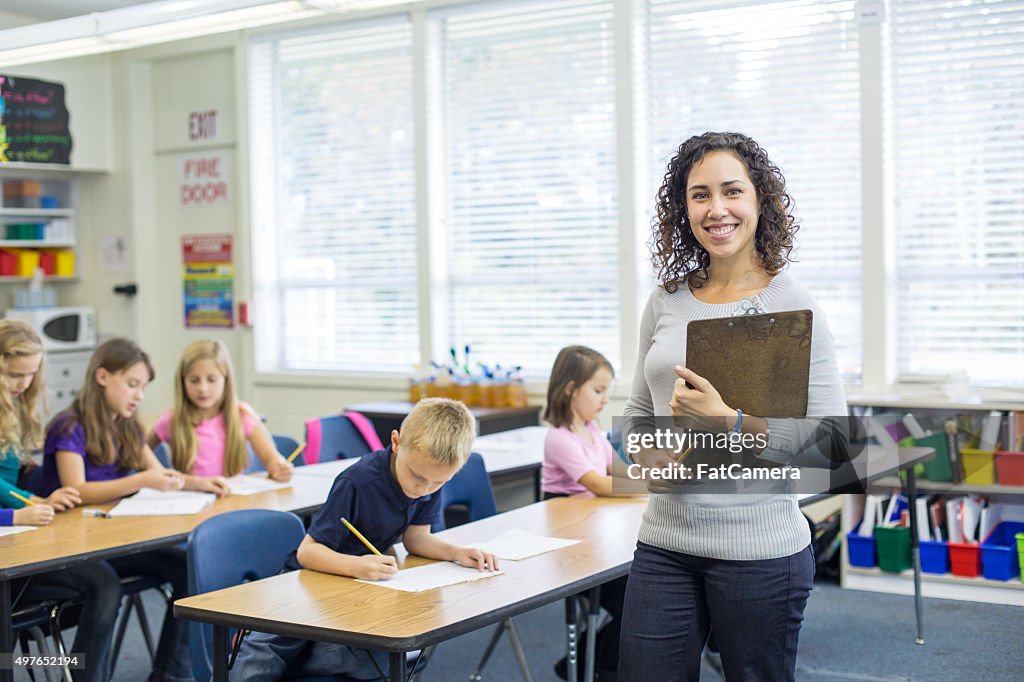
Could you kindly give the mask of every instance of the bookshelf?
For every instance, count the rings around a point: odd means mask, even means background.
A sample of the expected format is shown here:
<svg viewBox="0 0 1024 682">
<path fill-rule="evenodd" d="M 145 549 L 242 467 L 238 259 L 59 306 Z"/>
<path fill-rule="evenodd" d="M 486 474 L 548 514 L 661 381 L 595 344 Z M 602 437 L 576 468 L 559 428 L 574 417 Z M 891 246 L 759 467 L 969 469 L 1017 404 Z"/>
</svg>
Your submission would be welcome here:
<svg viewBox="0 0 1024 682">
<path fill-rule="evenodd" d="M 851 565 L 847 534 L 854 531 L 863 515 L 864 495 L 846 495 L 843 506 L 843 546 L 841 584 L 845 588 L 905 595 L 914 595 L 913 571 L 908 569 L 898 573 L 882 571 L 879 567 L 869 568 Z M 1024 606 L 1024 582 L 1018 577 L 1005 581 L 987 579 L 983 576 L 963 577 L 950 574 L 921 573 L 922 596 L 949 599 Z M 872 403 L 863 396 L 858 396 L 849 402 L 856 414 L 867 408 L 875 408 L 874 415 L 911 412 L 933 430 L 945 420 L 965 414 L 974 417 L 986 416 L 993 410 L 1007 412 L 1024 410 L 1024 405 L 1018 403 L 982 402 L 968 404 L 939 401 L 929 403 L 923 400 L 890 399 Z M 929 481 L 918 476 L 916 486 L 918 496 L 927 495 L 955 496 L 968 495 L 985 496 L 993 503 L 1024 506 L 1024 485 L 961 483 Z M 898 476 L 890 475 L 871 480 L 867 492 L 879 493 L 901 488 L 905 495 L 907 491 Z"/>
</svg>

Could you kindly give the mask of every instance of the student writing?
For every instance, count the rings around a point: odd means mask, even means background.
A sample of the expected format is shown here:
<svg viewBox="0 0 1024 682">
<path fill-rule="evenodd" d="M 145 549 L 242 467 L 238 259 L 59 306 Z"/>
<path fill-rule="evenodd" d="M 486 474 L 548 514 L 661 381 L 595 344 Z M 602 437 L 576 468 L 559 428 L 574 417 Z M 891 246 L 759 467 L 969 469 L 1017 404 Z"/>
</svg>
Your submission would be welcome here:
<svg viewBox="0 0 1024 682">
<path fill-rule="evenodd" d="M 147 385 L 155 376 L 149 356 L 130 340 L 116 337 L 100 345 L 91 357 L 83 387 L 70 407 L 57 415 L 48 426 L 44 449 L 42 491 L 47 494 L 62 485 L 69 485 L 79 490 L 84 503 L 102 503 L 134 493 L 143 487 L 166 491 L 184 488 L 186 481 L 180 473 L 163 467 L 144 441 L 144 432 L 136 416 Z M 159 576 L 161 581 L 172 583 L 174 600 L 187 595 L 187 574 L 184 549 L 166 548 L 106 561 L 119 576 L 143 574 Z M 192 679 L 186 623 L 174 619 L 169 606 L 165 617 L 150 678 L 151 682 L 182 682 Z"/>
<path fill-rule="evenodd" d="M 545 439 L 542 472 L 542 488 L 545 498 L 591 493 L 598 496 L 613 496 L 611 471 L 613 452 L 611 445 L 597 424 L 598 415 L 607 404 L 614 373 L 610 362 L 598 352 L 585 346 L 568 346 L 558 353 L 550 374 L 544 418 L 552 426 Z M 613 617 L 597 634 L 596 671 L 598 678 L 610 678 L 616 673 L 619 655 L 619 642 L 622 607 L 626 581 L 625 577 L 602 584 L 600 604 Z M 555 664 L 555 672 L 563 680 L 568 676 L 565 658 Z"/>
<path fill-rule="evenodd" d="M 368 580 L 385 580 L 398 572 L 396 560 L 389 550 L 401 539 L 409 553 L 488 570 L 497 568 L 496 557 L 476 549 L 454 546 L 433 536 L 429 528 L 442 514 L 439 490 L 467 461 L 475 434 L 474 417 L 462 403 L 439 398 L 421 400 L 403 422 L 400 431 L 392 432 L 390 447 L 365 456 L 338 476 L 323 508 L 318 513 L 299 547 L 286 561 L 284 570 L 308 569 Z M 280 679 L 286 672 L 289 677 L 340 674 L 360 679 L 378 679 L 377 665 L 387 673 L 389 657 L 383 652 L 254 632 L 244 639 L 235 665 L 231 670 L 229 679 L 250 682 L 268 682 Z M 340 520 L 344 518 L 383 554 L 376 554 Z"/>
<path fill-rule="evenodd" d="M 43 379 L 43 348 L 37 333 L 22 321 L 0 319 L 0 507 L 0 526 L 19 525 L 46 525 L 54 519 L 54 511 L 67 511 L 81 502 L 78 492 L 74 487 L 58 487 L 43 499 L 16 485 L 20 465 L 30 452 L 42 445 L 43 429 L 38 417 L 42 395 L 46 394 Z M 16 601 L 64 600 L 70 599 L 83 605 L 71 651 L 85 655 L 87 668 L 71 670 L 76 682 L 107 682 L 109 678 L 109 650 L 121 593 L 119 578 L 108 565 L 101 562 L 83 564 L 14 582 L 11 592 Z"/>
<path fill-rule="evenodd" d="M 187 487 L 224 495 L 231 492 L 225 478 L 244 472 L 248 464 L 247 441 L 261 461 L 271 478 L 278 481 L 289 481 L 294 468 L 276 449 L 271 438 L 250 406 L 238 400 L 230 355 L 222 342 L 215 340 L 200 340 L 190 344 L 184 350 L 175 374 L 175 399 L 173 408 L 164 412 L 159 418 L 147 438 L 147 443 L 152 449 L 162 442 L 169 443 L 172 466 L 185 474 Z"/>
</svg>

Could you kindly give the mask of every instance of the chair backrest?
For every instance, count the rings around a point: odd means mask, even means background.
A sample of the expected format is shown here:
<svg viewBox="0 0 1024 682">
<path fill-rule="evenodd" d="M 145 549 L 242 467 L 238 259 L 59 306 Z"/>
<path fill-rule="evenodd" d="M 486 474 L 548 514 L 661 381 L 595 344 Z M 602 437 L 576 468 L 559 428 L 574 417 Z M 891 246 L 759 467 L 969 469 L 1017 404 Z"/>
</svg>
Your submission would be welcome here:
<svg viewBox="0 0 1024 682">
<path fill-rule="evenodd" d="M 190 595 L 199 594 L 278 574 L 289 553 L 297 547 L 306 533 L 302 521 L 293 513 L 273 510 L 247 509 L 228 512 L 208 519 L 192 530 L 187 543 L 188 586 Z M 212 677 L 212 626 L 190 621 L 189 626 L 193 672 L 197 682 L 207 682 Z"/>
<path fill-rule="evenodd" d="M 290 456 L 298 446 L 298 442 L 289 436 L 272 434 L 272 437 L 276 450 L 285 457 Z M 255 455 L 250 446 L 250 463 L 247 472 L 256 472 L 265 471 L 265 468 L 261 460 Z M 306 463 L 304 459 L 301 455 L 295 458 L 292 462 L 295 466 L 300 466 Z"/>
<path fill-rule="evenodd" d="M 306 463 L 324 462 L 361 456 L 383 448 L 368 419 L 362 415 L 358 415 L 359 426 L 346 414 L 307 420 L 305 433 L 307 446 L 303 454 Z M 368 431 L 366 425 L 370 426 Z"/>
<path fill-rule="evenodd" d="M 160 442 L 153 450 L 154 455 L 163 466 L 167 468 L 171 468 L 171 458 L 168 444 L 165 442 Z"/>
<path fill-rule="evenodd" d="M 477 453 L 471 453 L 469 459 L 454 477 L 441 488 L 442 502 L 442 511 L 453 505 L 464 505 L 468 512 L 467 521 L 474 521 L 494 515 L 496 511 L 495 499 L 489 477 L 482 456 Z"/>
</svg>

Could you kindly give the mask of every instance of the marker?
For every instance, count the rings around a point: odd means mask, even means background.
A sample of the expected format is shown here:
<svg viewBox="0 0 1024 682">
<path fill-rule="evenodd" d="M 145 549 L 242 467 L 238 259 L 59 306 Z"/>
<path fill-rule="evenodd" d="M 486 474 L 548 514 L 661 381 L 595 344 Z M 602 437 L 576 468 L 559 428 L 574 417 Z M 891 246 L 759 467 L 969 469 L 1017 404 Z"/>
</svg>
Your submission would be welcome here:
<svg viewBox="0 0 1024 682">
<path fill-rule="evenodd" d="M 365 546 L 378 556 L 383 556 L 358 530 L 343 517 L 340 520 Z"/>
<path fill-rule="evenodd" d="M 82 509 L 82 514 L 85 516 L 89 516 L 105 518 L 112 518 L 111 514 L 103 510 L 99 509 L 87 509 Z"/>
<path fill-rule="evenodd" d="M 36 504 L 29 499 L 18 493 L 12 490 L 13 491 L 9 491 L 10 495 L 21 501 L 27 505 L 32 506 L 36 506 Z"/>
<path fill-rule="evenodd" d="M 286 458 L 286 463 L 291 463 L 296 457 L 306 446 L 306 442 L 302 442 L 302 443 L 298 445 L 296 449 Z"/>
</svg>

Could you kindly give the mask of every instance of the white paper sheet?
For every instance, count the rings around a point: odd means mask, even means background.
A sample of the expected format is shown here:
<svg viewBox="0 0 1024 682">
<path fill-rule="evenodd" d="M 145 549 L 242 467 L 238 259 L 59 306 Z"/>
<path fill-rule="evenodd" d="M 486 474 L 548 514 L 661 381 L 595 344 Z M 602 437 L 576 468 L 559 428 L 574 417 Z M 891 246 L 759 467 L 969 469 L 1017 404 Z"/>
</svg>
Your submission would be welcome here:
<svg viewBox="0 0 1024 682">
<path fill-rule="evenodd" d="M 478 580 L 503 574 L 503 571 L 481 571 L 476 568 L 465 567 L 449 562 L 438 562 L 414 568 L 401 570 L 392 578 L 380 581 L 358 580 L 356 581 L 402 591 L 413 592 L 425 591 L 459 583 Z"/>
<path fill-rule="evenodd" d="M 197 514 L 216 499 L 215 494 L 195 491 L 159 491 L 154 489 L 144 488 L 132 497 L 121 500 L 109 513 L 111 517 L 130 516 L 148 516 Z"/>
<path fill-rule="evenodd" d="M 577 539 L 566 539 L 537 535 L 519 528 L 513 528 L 490 540 L 480 543 L 471 543 L 467 545 L 496 555 L 499 559 L 514 560 L 520 560 L 576 544 L 581 541 Z"/>
<path fill-rule="evenodd" d="M 291 487 L 291 482 L 280 482 L 272 480 L 265 474 L 259 474 L 247 475 L 243 474 L 226 479 L 233 495 L 251 495 L 259 493 Z"/>
<path fill-rule="evenodd" d="M 17 534 L 22 532 L 35 530 L 37 526 L 17 525 L 15 526 L 0 527 L 0 537 Z"/>
</svg>

